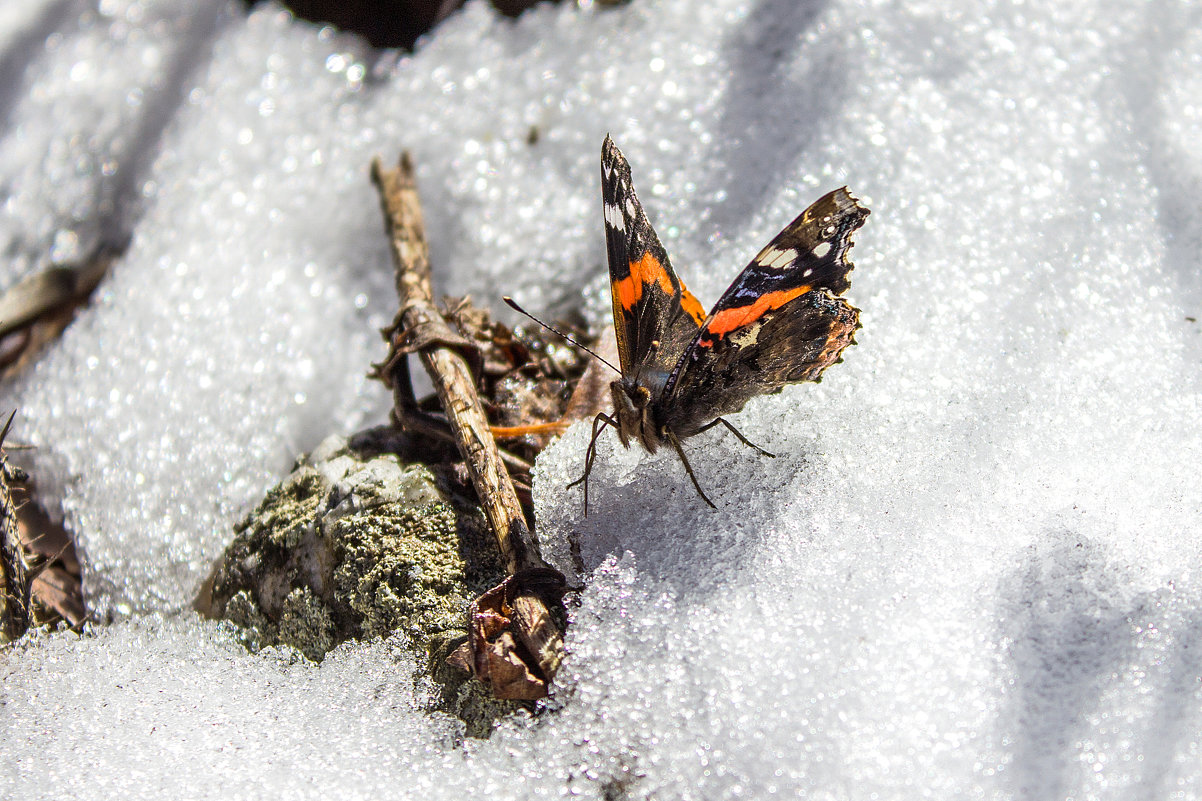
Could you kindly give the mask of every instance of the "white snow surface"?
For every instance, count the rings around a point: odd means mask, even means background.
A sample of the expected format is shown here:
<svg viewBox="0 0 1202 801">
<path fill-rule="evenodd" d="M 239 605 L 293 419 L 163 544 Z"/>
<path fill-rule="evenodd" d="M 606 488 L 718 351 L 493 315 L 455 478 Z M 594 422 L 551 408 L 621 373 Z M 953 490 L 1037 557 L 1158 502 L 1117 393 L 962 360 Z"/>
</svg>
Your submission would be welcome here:
<svg viewBox="0 0 1202 801">
<path fill-rule="evenodd" d="M 467 798 L 1161 799 L 1202 797 L 1202 436 L 1198 425 L 1202 328 L 1202 6 L 1181 2 L 848 2 L 639 0 L 618 10 L 544 5 L 512 22 L 476 0 L 407 56 L 372 51 L 356 39 L 296 21 L 278 8 L 173 0 L 43 1 L 0 10 L 1 286 L 102 243 L 130 243 L 91 305 L 5 401 L 20 408 L 15 439 L 37 446 L 25 461 L 81 540 L 89 604 L 102 621 L 83 635 L 35 633 L 0 655 L 4 795 L 22 798 Z M 577 487 L 589 430 L 578 425 L 540 457 L 535 491 L 547 556 L 569 569 L 569 541 L 578 540 L 586 568 L 555 693 L 539 716 L 506 722 L 488 741 L 462 743 L 457 722 L 433 713 L 398 641 L 344 645 L 318 667 L 276 651 L 247 655 L 228 628 L 199 620 L 189 606 L 240 515 L 320 439 L 385 419 L 388 395 L 364 377 L 396 302 L 368 161 L 411 149 L 418 167 L 440 289 L 493 305 L 505 293 L 549 314 L 584 305 L 598 327 L 609 324 L 598 182 L 600 141 L 608 131 L 628 155 L 640 195 L 679 272 L 703 301 L 712 301 L 767 239 L 821 193 L 847 183 L 873 212 L 856 239 L 850 300 L 863 311 L 858 343 L 822 381 L 751 402 L 735 423 L 778 458 L 762 458 L 716 428 L 685 445 L 716 512 L 699 501 L 674 454 L 625 451 L 603 435 L 586 519 Z"/>
</svg>

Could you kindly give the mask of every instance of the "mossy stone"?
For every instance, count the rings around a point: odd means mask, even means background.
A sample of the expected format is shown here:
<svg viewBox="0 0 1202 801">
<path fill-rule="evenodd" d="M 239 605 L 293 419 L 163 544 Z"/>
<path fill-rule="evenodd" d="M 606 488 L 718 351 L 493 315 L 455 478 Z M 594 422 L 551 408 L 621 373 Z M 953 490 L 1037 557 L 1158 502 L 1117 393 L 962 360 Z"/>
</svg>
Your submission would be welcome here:
<svg viewBox="0 0 1202 801">
<path fill-rule="evenodd" d="M 471 599 L 505 577 L 500 555 L 479 509 L 457 503 L 440 489 L 434 475 L 426 467 L 402 463 L 394 454 L 357 451 L 341 440 L 327 440 L 281 484 L 268 492 L 260 506 L 236 527 L 234 539 L 214 572 L 209 613 L 243 627 L 248 648 L 287 644 L 315 662 L 346 639 L 375 638 L 402 631 L 420 652 L 432 678 L 443 687 L 443 708 L 465 719 L 470 736 L 486 736 L 498 716 L 518 708 L 513 702 L 497 702 L 445 663 L 445 656 L 466 638 L 466 608 Z"/>
</svg>

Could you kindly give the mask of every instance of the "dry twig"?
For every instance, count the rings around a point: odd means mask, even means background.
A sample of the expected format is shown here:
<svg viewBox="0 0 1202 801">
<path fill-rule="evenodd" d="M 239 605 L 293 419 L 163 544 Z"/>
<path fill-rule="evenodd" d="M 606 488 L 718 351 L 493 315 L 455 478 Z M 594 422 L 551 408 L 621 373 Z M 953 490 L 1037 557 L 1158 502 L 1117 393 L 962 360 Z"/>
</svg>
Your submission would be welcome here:
<svg viewBox="0 0 1202 801">
<path fill-rule="evenodd" d="M 458 653 L 457 662 L 469 666 L 480 680 L 489 683 L 497 697 L 530 699 L 543 696 L 562 658 L 562 633 L 552 617 L 547 604 L 558 604 L 564 588 L 563 577 L 542 560 L 537 541 L 529 527 L 480 402 L 469 361 L 479 368 L 480 355 L 474 344 L 450 328 L 435 307 L 431 291 L 429 253 L 412 164 L 406 152 L 395 169 L 384 169 L 377 158 L 372 164 L 372 179 L 378 189 L 396 266 L 396 286 L 401 307 L 390 333 L 391 353 L 378 373 L 394 391 L 397 415 L 402 424 L 416 410 L 408 373 L 407 355 L 416 351 L 430 376 L 486 516 L 495 535 L 510 577 L 472 603 L 469 631 L 473 633 L 465 653 Z"/>
</svg>

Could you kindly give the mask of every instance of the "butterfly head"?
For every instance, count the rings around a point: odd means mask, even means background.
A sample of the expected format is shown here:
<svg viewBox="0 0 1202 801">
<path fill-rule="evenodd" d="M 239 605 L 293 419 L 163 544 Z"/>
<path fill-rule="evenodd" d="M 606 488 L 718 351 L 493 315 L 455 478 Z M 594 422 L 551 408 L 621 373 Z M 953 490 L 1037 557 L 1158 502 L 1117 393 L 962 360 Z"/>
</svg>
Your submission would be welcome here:
<svg viewBox="0 0 1202 801">
<path fill-rule="evenodd" d="M 619 436 L 623 446 L 628 447 L 633 439 L 639 441 L 649 453 L 654 453 L 662 441 L 659 426 L 653 414 L 651 389 L 637 381 L 624 377 L 611 383 L 611 391 Z"/>
</svg>

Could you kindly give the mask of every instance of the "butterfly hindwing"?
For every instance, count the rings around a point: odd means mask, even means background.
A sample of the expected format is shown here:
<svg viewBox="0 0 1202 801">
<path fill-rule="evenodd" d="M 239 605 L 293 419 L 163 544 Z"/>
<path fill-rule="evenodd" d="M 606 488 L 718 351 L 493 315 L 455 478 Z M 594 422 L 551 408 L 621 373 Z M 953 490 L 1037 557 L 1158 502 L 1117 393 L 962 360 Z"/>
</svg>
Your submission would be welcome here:
<svg viewBox="0 0 1202 801">
<path fill-rule="evenodd" d="M 661 386 L 687 346 L 695 337 L 705 316 L 704 309 L 678 278 L 634 191 L 628 162 L 608 135 L 603 145 L 602 160 L 602 187 L 606 236 L 615 326 L 623 375 L 640 378 L 644 383 Z"/>
<path fill-rule="evenodd" d="M 718 301 L 682 355 L 664 389 L 664 407 L 670 409 L 669 424 L 677 435 L 685 438 L 717 417 L 738 411 L 751 397 L 778 391 L 786 384 L 819 379 L 826 367 L 838 361 L 858 327 L 858 311 L 837 296 L 849 287 L 848 275 L 854 266 L 846 258 L 853 232 L 863 225 L 868 213 L 844 187 L 819 199 L 771 241 L 746 267 Z"/>
</svg>

